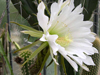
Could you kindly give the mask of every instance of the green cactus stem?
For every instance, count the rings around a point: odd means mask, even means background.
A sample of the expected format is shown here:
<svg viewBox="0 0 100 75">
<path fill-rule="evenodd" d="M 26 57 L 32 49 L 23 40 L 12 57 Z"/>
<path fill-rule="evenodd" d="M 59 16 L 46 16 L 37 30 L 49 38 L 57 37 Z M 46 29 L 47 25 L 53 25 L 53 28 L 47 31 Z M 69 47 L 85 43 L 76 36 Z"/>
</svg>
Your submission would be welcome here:
<svg viewBox="0 0 100 75">
<path fill-rule="evenodd" d="M 30 60 L 21 68 L 22 72 L 23 75 L 31 75 L 29 69 L 29 68 L 33 62 L 33 60 Z M 27 60 L 32 53 L 32 51 L 30 50 L 22 50 L 24 51 L 20 51 L 18 55 L 19 55 L 19 57 L 23 59 L 25 62 Z"/>
</svg>

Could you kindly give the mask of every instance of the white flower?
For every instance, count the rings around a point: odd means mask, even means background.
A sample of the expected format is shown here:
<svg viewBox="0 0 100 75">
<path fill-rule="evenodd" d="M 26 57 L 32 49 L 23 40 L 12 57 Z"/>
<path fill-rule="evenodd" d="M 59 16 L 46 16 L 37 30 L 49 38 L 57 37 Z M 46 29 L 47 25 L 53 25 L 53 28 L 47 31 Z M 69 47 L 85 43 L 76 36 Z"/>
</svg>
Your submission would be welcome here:
<svg viewBox="0 0 100 75">
<path fill-rule="evenodd" d="M 92 43 L 95 39 L 95 35 L 91 32 L 90 28 L 92 27 L 93 23 L 89 21 L 83 21 L 84 16 L 81 13 L 83 9 L 80 5 L 75 8 L 74 5 L 74 0 L 68 0 L 64 2 L 62 1 L 64 0 L 59 0 L 57 4 L 56 2 L 51 5 L 51 14 L 50 19 L 46 16 L 44 12 L 45 10 L 45 6 L 43 2 L 41 2 L 38 6 L 38 10 L 37 17 L 39 24 L 43 30 L 44 32 L 43 36 L 39 39 L 44 42 L 47 41 L 50 47 L 50 49 L 51 55 L 56 64 L 58 64 L 53 56 L 53 55 L 57 55 L 57 52 L 59 52 L 71 65 L 76 71 L 78 71 L 78 67 L 77 64 L 81 66 L 84 69 L 88 71 L 90 70 L 84 65 L 95 65 L 92 59 L 89 55 L 93 55 L 94 53 L 98 53 L 98 52 L 93 46 L 92 48 Z"/>
</svg>

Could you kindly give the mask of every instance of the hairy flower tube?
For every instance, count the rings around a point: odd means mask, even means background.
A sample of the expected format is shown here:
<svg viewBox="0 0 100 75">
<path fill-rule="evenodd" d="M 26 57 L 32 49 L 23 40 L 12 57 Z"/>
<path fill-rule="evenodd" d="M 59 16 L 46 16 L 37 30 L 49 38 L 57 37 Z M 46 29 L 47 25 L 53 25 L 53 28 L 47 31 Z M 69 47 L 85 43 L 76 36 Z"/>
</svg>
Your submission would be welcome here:
<svg viewBox="0 0 100 75">
<path fill-rule="evenodd" d="M 62 1 L 64 0 L 59 0 L 57 4 L 57 2 L 54 2 L 51 6 L 50 12 L 51 14 L 49 19 L 49 17 L 45 15 L 45 5 L 42 1 L 38 6 L 38 11 L 37 16 L 38 22 L 40 26 L 43 30 L 44 33 L 40 39 L 40 41 L 47 42 L 48 42 L 50 48 L 50 52 L 52 57 L 56 64 L 58 64 L 56 60 L 53 56 L 55 55 L 56 56 L 58 51 L 66 60 L 67 60 L 76 71 L 78 71 L 78 65 L 82 67 L 84 69 L 88 71 L 89 71 L 88 67 L 85 65 L 95 65 L 90 55 L 93 55 L 94 53 L 98 53 L 97 49 L 92 46 L 92 43 L 95 39 L 95 34 L 89 29 L 92 27 L 93 23 L 89 21 L 83 21 L 84 17 L 83 13 L 82 15 L 83 7 L 82 9 L 81 4 L 79 5 L 75 8 L 74 4 L 74 0 L 70 0 Z"/>
</svg>

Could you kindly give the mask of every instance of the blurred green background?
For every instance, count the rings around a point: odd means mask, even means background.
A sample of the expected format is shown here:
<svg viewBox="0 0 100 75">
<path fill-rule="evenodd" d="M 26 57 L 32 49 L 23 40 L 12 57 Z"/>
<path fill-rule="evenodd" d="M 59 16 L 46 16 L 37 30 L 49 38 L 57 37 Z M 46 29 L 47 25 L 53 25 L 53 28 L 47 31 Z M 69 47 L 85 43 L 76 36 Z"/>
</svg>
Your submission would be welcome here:
<svg viewBox="0 0 100 75">
<path fill-rule="evenodd" d="M 10 27 L 11 31 L 11 40 L 16 42 L 22 47 L 28 44 L 28 43 L 25 42 L 24 38 L 28 38 L 28 36 L 20 33 L 20 31 L 23 29 L 14 24 L 10 24 L 10 25 L 11 29 Z M 14 21 L 17 22 L 21 24 L 30 26 L 26 19 L 29 19 L 27 18 L 25 19 L 21 16 L 20 15 L 17 11 L 16 9 L 10 1 L 10 21 Z M 13 53 L 13 65 L 14 75 L 23 75 L 21 74 L 20 65 L 16 64 L 15 60 L 14 62 L 15 55 Z M 6 9 L 6 1 L 4 0 L 0 0 L 0 16 L 1 18 L 2 14 Z M 54 63 L 51 64 L 53 65 L 50 65 L 47 69 L 47 75 L 54 75 Z M 0 28 L 3 28 L 4 27 L 6 22 L 7 22 L 7 17 L 6 19 L 7 16 L 5 11 L 5 15 L 0 26 Z M 14 45 L 12 43 L 12 50 L 15 50 L 16 49 Z M 51 61 L 51 57 L 50 56 L 47 62 L 47 64 Z M 34 41 L 34 38 L 31 37 L 29 41 Z M 31 48 L 34 49 L 36 48 Z M 21 11 L 21 8 L 20 9 Z"/>
</svg>

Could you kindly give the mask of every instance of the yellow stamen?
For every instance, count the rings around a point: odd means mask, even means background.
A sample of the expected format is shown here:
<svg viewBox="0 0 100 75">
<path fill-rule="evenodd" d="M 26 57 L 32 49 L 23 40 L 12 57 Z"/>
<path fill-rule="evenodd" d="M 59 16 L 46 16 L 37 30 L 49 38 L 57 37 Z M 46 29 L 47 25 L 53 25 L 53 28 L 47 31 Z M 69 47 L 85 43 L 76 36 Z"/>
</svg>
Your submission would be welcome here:
<svg viewBox="0 0 100 75">
<path fill-rule="evenodd" d="M 60 44 L 62 47 L 65 47 L 69 45 L 72 41 L 72 39 L 71 39 L 67 36 L 65 37 L 59 37 L 56 41 L 56 43 Z"/>
</svg>

